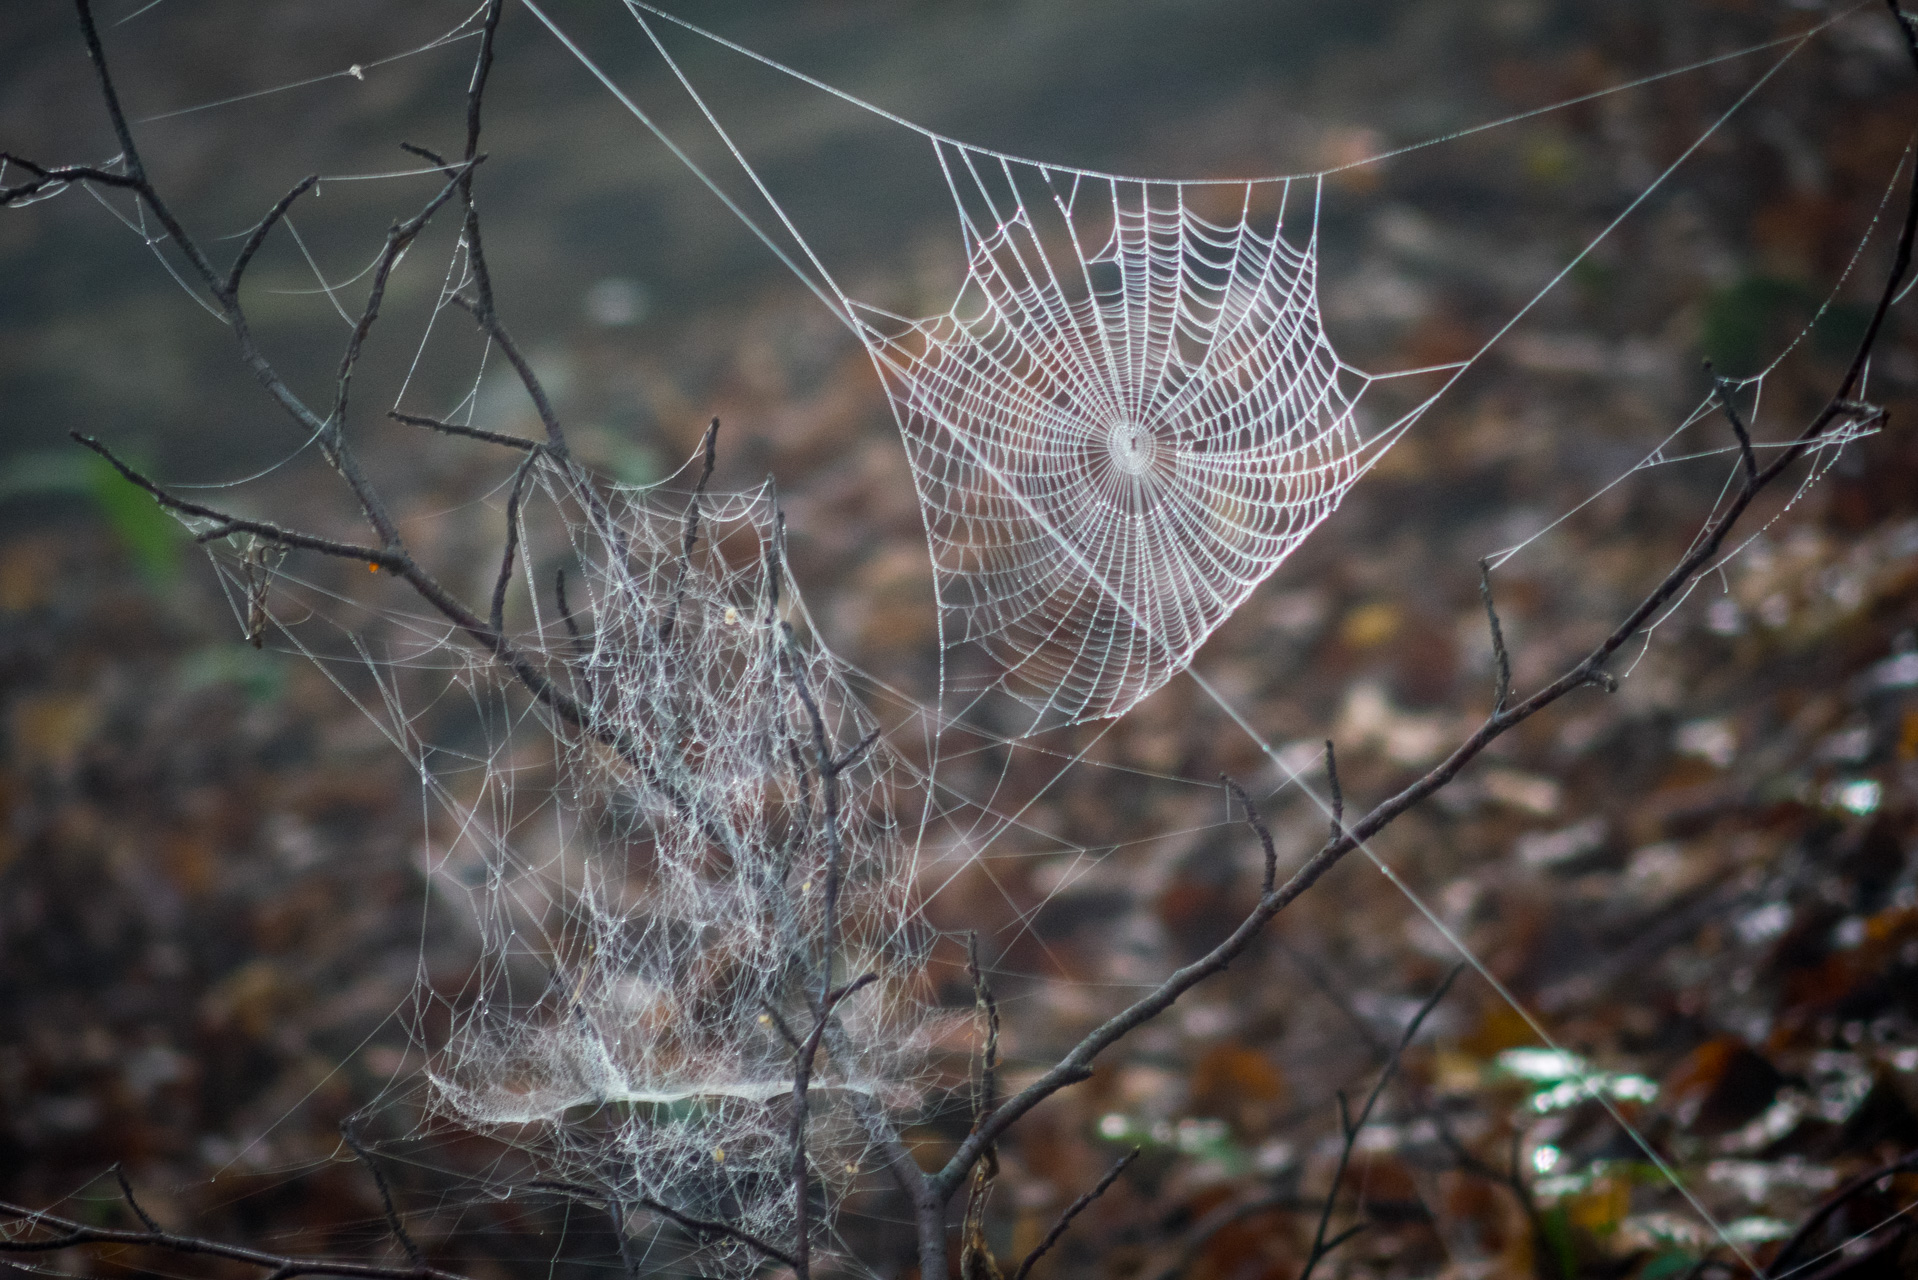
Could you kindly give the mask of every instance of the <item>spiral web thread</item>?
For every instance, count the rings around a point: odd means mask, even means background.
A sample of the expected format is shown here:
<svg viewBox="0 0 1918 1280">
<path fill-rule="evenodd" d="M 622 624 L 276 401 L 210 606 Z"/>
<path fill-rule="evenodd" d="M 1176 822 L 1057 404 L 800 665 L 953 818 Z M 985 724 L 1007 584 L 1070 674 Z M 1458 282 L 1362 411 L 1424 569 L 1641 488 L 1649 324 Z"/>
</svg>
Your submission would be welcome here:
<svg viewBox="0 0 1918 1280">
<path fill-rule="evenodd" d="M 918 483 L 948 644 L 977 643 L 1004 671 L 995 681 L 1033 710 L 1037 723 L 1116 717 L 1185 668 L 1208 636 L 1333 509 L 1360 473 L 1365 450 L 1318 307 L 1314 239 L 1295 247 L 1282 233 L 1290 184 L 1195 188 L 1032 166 L 936 141 L 967 243 L 967 281 L 949 312 L 889 334 L 869 307 L 863 336 L 887 389 Z M 1279 205 L 1262 232 L 1252 213 L 1271 192 Z"/>
<path fill-rule="evenodd" d="M 911 840 L 893 820 L 895 756 L 875 739 L 837 775 L 841 886 L 834 920 L 825 907 L 830 851 L 812 720 L 800 694 L 801 681 L 818 708 L 832 753 L 845 754 L 877 727 L 854 700 L 832 655 L 794 640 L 783 619 L 800 611 L 779 552 L 778 523 L 769 488 L 701 501 L 700 544 L 689 552 L 685 494 L 616 488 L 587 519 L 569 523 L 588 591 L 578 635 L 549 640 L 548 650 L 574 673 L 573 694 L 587 710 L 583 729 L 561 731 L 561 836 L 547 857 L 530 856 L 510 817 L 482 818 L 510 807 L 515 771 L 488 760 L 484 786 L 502 793 L 464 806 L 459 855 L 479 860 L 446 879 L 463 884 L 480 934 L 482 966 L 464 992 L 428 997 L 422 1016 L 450 1007 L 454 1028 L 429 1068 L 430 1108 L 459 1126 L 500 1136 L 529 1154 L 544 1178 L 582 1187 L 632 1211 L 649 1200 L 783 1244 L 794 1237 L 790 1111 L 795 1053 L 784 1034 L 806 1035 L 826 965 L 835 984 L 870 973 L 878 979 L 839 1003 L 813 1074 L 808 1149 L 829 1216 L 866 1161 L 862 1108 L 888 1113 L 915 1102 L 931 1017 L 920 982 L 927 940 L 915 933 Z M 684 1261 L 705 1274 L 744 1274 L 764 1262 L 747 1244 L 708 1234 Z M 468 678 L 480 703 L 506 703 L 496 666 L 474 665 Z"/>
</svg>

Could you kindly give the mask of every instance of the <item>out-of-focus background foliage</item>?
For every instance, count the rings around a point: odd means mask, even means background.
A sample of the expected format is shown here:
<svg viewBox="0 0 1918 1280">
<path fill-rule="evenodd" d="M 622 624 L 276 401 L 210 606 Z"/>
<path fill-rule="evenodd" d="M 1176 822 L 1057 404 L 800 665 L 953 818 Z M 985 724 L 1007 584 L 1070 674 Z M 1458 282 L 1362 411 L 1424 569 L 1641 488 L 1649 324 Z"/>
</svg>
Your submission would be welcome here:
<svg viewBox="0 0 1918 1280">
<path fill-rule="evenodd" d="M 270 643 L 249 648 L 197 549 L 64 436 L 99 434 L 171 482 L 245 485 L 215 496 L 250 511 L 347 535 L 346 498 L 234 358 L 230 341 L 109 209 L 75 190 L 0 218 L 0 1194 L 110 1218 L 97 1175 L 119 1161 L 163 1221 L 287 1251 L 381 1251 L 372 1187 L 339 1152 L 334 1126 L 416 1061 L 394 1019 L 418 971 L 457 972 L 461 936 L 426 890 L 417 780 L 323 670 Z M 1529 725 L 1379 846 L 1565 1044 L 1587 1059 L 1700 1198 L 1759 1255 L 1831 1188 L 1918 1141 L 1918 352 L 1896 316 L 1868 389 L 1892 410 L 1890 431 L 1857 445 L 1649 638 L 1617 696 L 1582 695 Z M 1590 645 L 1684 549 L 1732 464 L 1727 456 L 1627 473 L 1704 395 L 1699 360 L 1754 374 L 1833 303 L 1764 384 L 1759 434 L 1793 433 L 1836 381 L 1886 258 L 1878 240 L 1844 276 L 1918 121 L 1918 95 L 1889 19 L 1874 8 L 1813 39 L 1503 340 L 1204 650 L 1199 664 L 1274 741 L 1337 739 L 1353 804 L 1389 795 L 1485 709 L 1490 676 L 1475 562 L 1579 507 L 1496 578 L 1522 687 Z M 629 481 L 670 472 L 714 413 L 725 419 L 721 483 L 776 475 L 792 527 L 793 565 L 827 640 L 922 699 L 934 673 L 932 592 L 907 468 L 878 386 L 856 342 L 520 8 L 508 7 L 479 186 L 501 303 L 593 465 Z M 1828 10 L 1775 0 L 1421 3 L 808 2 L 701 6 L 698 20 L 905 116 L 977 143 L 1096 168 L 1179 177 L 1316 170 L 1805 29 Z M 1336 1152 L 1335 1092 L 1365 1090 L 1386 1046 L 1453 957 L 1399 895 L 1355 859 L 1285 916 L 1253 955 L 1034 1117 L 1005 1152 L 993 1223 L 1001 1252 L 1021 1250 L 1130 1143 L 1144 1158 L 1047 1263 L 1058 1275 L 1293 1276 Z M 321 275 L 347 281 L 427 193 L 426 180 L 342 181 L 407 165 L 398 141 L 457 150 L 471 41 L 401 59 L 466 17 L 462 3 L 115 0 L 100 18 L 152 175 L 204 240 L 225 249 L 300 175 L 330 175 L 292 220 Z M 1339 1255 L 1353 1275 L 1681 1275 L 1710 1241 L 1685 1209 L 1503 1004 L 1469 975 L 1437 1012 L 1362 1144 L 1346 1190 L 1373 1224 Z M 1001 973 L 1012 1078 L 1043 1065 L 1126 991 L 1202 949 L 1257 889 L 1250 838 L 1222 824 L 1217 792 L 1149 777 L 1276 779 L 1189 686 L 1175 681 L 1102 739 L 1085 768 L 1034 802 L 1030 834 L 995 847 L 931 905 L 939 925 L 982 930 Z M 1471 354 L 1759 78 L 1763 53 L 1346 172 L 1328 183 L 1319 227 L 1327 324 L 1343 355 L 1371 370 L 1429 365 Z M 851 292 L 914 313 L 942 307 L 958 276 L 956 230 L 921 143 L 719 51 L 677 37 L 673 46 Z M 500 459 L 383 421 L 392 404 L 440 414 L 475 387 L 470 351 L 416 348 L 453 226 L 403 270 L 357 394 L 353 432 L 427 559 L 470 588 L 489 575 Z M 434 1259 L 485 1276 L 613 1266 L 609 1237 L 585 1212 L 460 1194 L 494 1153 L 444 1136 L 394 1176 Z M 70 12 L 52 0 L 16 0 L 0 17 L 0 147 L 49 162 L 105 159 L 114 149 Z M 289 236 L 256 265 L 249 304 L 276 362 L 322 401 L 347 330 Z M 717 173 L 720 155 L 618 4 L 571 3 L 555 15 Z M 1914 1201 L 1903 1178 L 1852 1202 L 1813 1243 L 1824 1250 Z M 901 1228 L 856 1215 L 847 1232 L 882 1274 L 905 1264 Z M 488 425 L 530 429 L 518 392 L 491 372 L 475 391 Z M 1282 843 L 1302 848 L 1322 819 L 1302 805 L 1274 815 Z M 1841 1274 L 1909 1274 L 1897 1243 Z M 951 1143 L 964 1117 L 932 1115 L 915 1139 Z M 382 583 L 336 574 L 342 592 L 391 605 Z M 1015 760 L 1008 798 L 1051 774 Z M 53 1265 L 108 1272 L 135 1260 L 60 1258 Z"/>
</svg>

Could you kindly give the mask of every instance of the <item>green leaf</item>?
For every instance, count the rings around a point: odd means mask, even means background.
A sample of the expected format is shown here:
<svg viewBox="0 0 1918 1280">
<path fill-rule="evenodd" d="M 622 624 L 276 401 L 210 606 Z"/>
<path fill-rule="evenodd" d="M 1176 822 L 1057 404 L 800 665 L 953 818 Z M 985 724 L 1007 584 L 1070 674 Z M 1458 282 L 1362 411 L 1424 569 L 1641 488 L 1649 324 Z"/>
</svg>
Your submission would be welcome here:
<svg viewBox="0 0 1918 1280">
<path fill-rule="evenodd" d="M 85 459 L 91 473 L 89 491 L 97 507 L 133 557 L 144 576 L 155 586 L 168 586 L 179 576 L 185 534 L 182 526 L 149 495 L 119 474 L 104 458 L 89 454 Z"/>
<path fill-rule="evenodd" d="M 30 453 L 13 460 L 0 480 L 0 502 L 12 497 L 68 495 L 88 500 L 128 551 L 144 577 L 154 586 L 166 587 L 178 578 L 186 535 L 182 526 L 146 493 L 120 475 L 104 458 L 77 449 Z"/>
<path fill-rule="evenodd" d="M 1684 1273 L 1695 1265 L 1696 1259 L 1689 1253 L 1678 1250 L 1670 1250 L 1654 1256 L 1638 1274 L 1637 1280 L 1663 1280 Z"/>
</svg>

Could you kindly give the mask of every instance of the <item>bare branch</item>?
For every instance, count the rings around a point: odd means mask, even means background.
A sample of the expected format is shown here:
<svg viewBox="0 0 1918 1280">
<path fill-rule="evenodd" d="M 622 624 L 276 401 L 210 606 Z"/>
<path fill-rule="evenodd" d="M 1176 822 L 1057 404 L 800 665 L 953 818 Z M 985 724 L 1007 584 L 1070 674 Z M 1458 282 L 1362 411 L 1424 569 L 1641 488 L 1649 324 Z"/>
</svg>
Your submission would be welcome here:
<svg viewBox="0 0 1918 1280">
<path fill-rule="evenodd" d="M 548 447 L 540 442 L 511 435 L 453 423 L 429 417 L 389 411 L 387 417 L 405 424 L 423 427 L 447 434 L 471 438 L 523 451 L 538 451 Z"/>
<path fill-rule="evenodd" d="M 108 461 L 125 479 L 147 492 L 165 509 L 184 515 L 216 521 L 214 528 L 195 534 L 197 541 L 206 542 L 240 532 L 251 534 L 285 546 L 315 551 L 329 556 L 358 561 L 397 572 L 408 562 L 403 555 L 372 547 L 316 537 L 264 522 L 238 517 L 173 495 L 130 467 L 97 439 L 73 431 L 70 438 Z"/>
<path fill-rule="evenodd" d="M 353 1131 L 350 1120 L 340 1124 L 340 1132 L 342 1139 L 372 1176 L 379 1194 L 384 1215 L 390 1231 L 401 1245 L 415 1271 L 425 1266 L 423 1256 L 418 1246 L 407 1231 L 394 1203 L 388 1182 L 383 1172 Z"/>
<path fill-rule="evenodd" d="M 807 1133 L 809 1118 L 809 1092 L 814 1061 L 838 1003 L 878 979 L 877 973 L 869 972 L 841 987 L 828 990 L 820 1000 L 809 1035 L 796 1051 L 792 1091 L 792 1113 L 789 1139 L 792 1188 L 795 1202 L 795 1248 L 793 1258 L 785 1259 L 794 1269 L 798 1280 L 808 1280 L 810 1273 L 811 1224 L 810 1219 L 810 1164 L 807 1151 Z M 780 1028 L 790 1034 L 781 1021 Z"/>
<path fill-rule="evenodd" d="M 365 340 L 379 316 L 390 274 L 403 254 L 441 206 L 457 192 L 459 178 L 451 178 L 417 215 L 403 223 L 395 224 L 387 234 L 386 243 L 376 265 L 368 297 L 339 362 L 333 406 L 318 434 L 323 456 L 345 480 L 384 545 L 395 546 L 399 543 L 398 531 L 378 495 L 359 468 L 356 456 L 346 449 L 344 432 L 352 380 Z M 484 157 L 476 157 L 463 167 L 466 173 Z"/>
<path fill-rule="evenodd" d="M 1344 1092 L 1337 1094 L 1343 1140 L 1337 1165 L 1323 1203 L 1310 1252 L 1298 1280 L 1309 1280 L 1317 1265 L 1365 1226 L 1362 1221 L 1328 1240 L 1327 1233 L 1338 1195 L 1358 1139 L 1378 1101 L 1396 1073 L 1403 1057 L 1425 1020 L 1443 999 L 1467 966 L 1462 963 L 1453 968 L 1410 1019 L 1355 1120 L 1351 1117 Z"/>
<path fill-rule="evenodd" d="M 1758 470 L 1750 434 L 1732 398 L 1733 385 L 1731 380 L 1718 375 L 1708 359 L 1704 364 L 1704 368 L 1713 385 L 1713 395 L 1729 422 L 1738 443 L 1747 487 L 1755 480 Z"/>
<path fill-rule="evenodd" d="M 683 604 L 691 568 L 691 558 L 698 539 L 702 499 L 716 464 L 716 439 L 721 420 L 715 416 L 711 421 L 703 437 L 703 463 L 700 475 L 688 501 L 674 595 L 665 617 L 659 627 L 659 637 L 663 641 L 670 637 Z"/>
<path fill-rule="evenodd" d="M 794 1255 L 750 1232 L 721 1221 L 700 1218 L 684 1213 L 650 1197 L 641 1196 L 637 1201 L 642 1206 L 665 1217 L 692 1233 L 704 1236 L 718 1236 L 737 1240 L 767 1257 L 799 1271 L 800 1264 Z"/>
<path fill-rule="evenodd" d="M 13 153 L 0 151 L 0 165 L 10 165 L 24 169 L 35 176 L 33 181 L 12 187 L 0 188 L 0 207 L 27 201 L 53 187 L 62 187 L 77 182 L 89 182 L 138 191 L 145 187 L 141 180 L 91 166 L 64 166 L 48 168 Z"/>
<path fill-rule="evenodd" d="M 244 272 L 274 226 L 282 220 L 294 202 L 319 181 L 319 174 L 312 174 L 301 180 L 269 210 L 268 214 L 256 225 L 236 257 L 223 286 L 223 300 L 229 307 L 236 302 L 241 281 Z"/>
<path fill-rule="evenodd" d="M 832 770 L 835 775 L 842 774 L 862 759 L 880 737 L 883 731 L 876 726 L 832 763 Z"/>
<path fill-rule="evenodd" d="M 447 301 L 466 310 L 502 350 L 532 400 L 548 437 L 548 444 L 564 458 L 570 459 L 570 453 L 560 421 L 542 382 L 521 350 L 492 310 L 460 294 L 452 294 Z"/>
<path fill-rule="evenodd" d="M 571 639 L 576 646 L 582 641 L 582 634 L 567 600 L 565 584 L 565 570 L 563 565 L 556 568 L 554 586 L 557 611 Z"/>
<path fill-rule="evenodd" d="M 790 623 L 780 622 L 780 634 L 783 642 L 779 657 L 789 675 L 809 721 L 817 766 L 821 776 L 824 826 L 827 848 L 827 863 L 824 887 L 823 954 L 820 965 L 820 992 L 818 1006 L 822 1017 L 830 990 L 837 935 L 837 909 L 843 871 L 843 844 L 839 827 L 838 808 L 839 802 L 838 771 L 821 710 L 809 686 L 804 667 L 799 658 Z"/>
<path fill-rule="evenodd" d="M 1264 856 L 1264 868 L 1261 895 L 1270 895 L 1276 883 L 1277 859 L 1274 843 L 1269 830 L 1251 797 L 1237 782 L 1222 772 L 1221 780 L 1246 811 L 1248 824 L 1260 839 Z"/>
<path fill-rule="evenodd" d="M 1790 1272 L 1792 1261 L 1821 1227 L 1835 1212 L 1867 1189 L 1886 1178 L 1918 1167 L 1918 1151 L 1913 1151 L 1852 1180 L 1836 1190 L 1809 1216 L 1781 1246 L 1764 1273 L 1764 1280 L 1779 1280 Z"/>
<path fill-rule="evenodd" d="M 506 533 L 504 549 L 490 604 L 490 624 L 494 635 L 504 635 L 503 611 L 519 541 L 519 514 L 525 485 L 532 468 L 540 456 L 538 452 L 529 452 L 516 471 L 505 514 Z"/>
<path fill-rule="evenodd" d="M 973 1101 L 973 1114 L 975 1128 L 989 1116 L 996 1105 L 996 1075 L 1001 1021 L 996 999 L 980 963 L 977 931 L 967 933 L 967 971 L 974 988 L 976 1009 L 985 1024 L 986 1036 L 980 1054 L 980 1076 Z"/>
<path fill-rule="evenodd" d="M 1512 685 L 1511 663 L 1491 590 L 1489 561 L 1483 559 L 1479 561 L 1480 575 L 1480 594 L 1487 617 L 1494 654 L 1496 674 L 1495 694 L 1493 711 L 1495 715 L 1503 711 L 1511 697 Z"/>
<path fill-rule="evenodd" d="M 122 1166 L 116 1163 L 113 1168 L 113 1172 L 125 1202 L 129 1208 L 150 1232 L 164 1234 L 163 1229 L 155 1219 L 139 1204 L 131 1184 Z"/>
<path fill-rule="evenodd" d="M 1014 1273 L 1013 1280 L 1025 1280 L 1034 1266 L 1063 1236 L 1074 1219 L 1108 1190 L 1113 1185 L 1128 1166 L 1140 1156 L 1142 1148 L 1134 1147 L 1120 1158 L 1092 1189 L 1078 1197 L 1062 1214 L 1039 1244 L 1026 1257 Z"/>
<path fill-rule="evenodd" d="M 219 280 L 209 261 L 192 240 L 149 182 L 108 66 L 92 14 L 90 0 L 74 0 L 83 36 L 112 126 L 121 149 L 121 159 L 130 181 L 113 184 L 132 188 L 152 211 L 210 291 L 218 292 Z"/>
<path fill-rule="evenodd" d="M 152 1248 L 175 1254 L 218 1258 L 251 1266 L 284 1280 L 305 1276 L 347 1277 L 351 1280 L 466 1280 L 458 1274 L 423 1265 L 402 1267 L 275 1254 L 200 1237 L 181 1235 L 149 1226 L 139 1231 L 97 1227 L 62 1216 L 0 1201 L 0 1218 L 24 1223 L 28 1229 L 53 1233 L 0 1237 L 0 1254 L 40 1254 L 93 1245 L 111 1245 Z"/>
<path fill-rule="evenodd" d="M 1339 839 L 1344 833 L 1343 824 L 1344 802 L 1337 766 L 1336 752 L 1333 740 L 1329 738 L 1325 740 L 1331 830 L 1333 839 Z"/>
<path fill-rule="evenodd" d="M 764 1012 L 763 1017 L 775 1028 L 787 1045 L 797 1053 L 802 1049 L 802 1042 L 792 1030 L 776 1006 L 768 1001 L 763 1003 Z"/>
</svg>

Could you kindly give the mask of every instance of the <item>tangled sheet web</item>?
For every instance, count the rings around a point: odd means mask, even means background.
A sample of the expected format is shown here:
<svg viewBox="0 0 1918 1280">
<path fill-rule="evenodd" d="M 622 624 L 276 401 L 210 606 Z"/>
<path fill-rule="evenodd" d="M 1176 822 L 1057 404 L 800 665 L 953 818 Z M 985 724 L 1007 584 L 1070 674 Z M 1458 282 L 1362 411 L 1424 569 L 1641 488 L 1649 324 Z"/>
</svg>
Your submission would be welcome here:
<svg viewBox="0 0 1918 1280">
<path fill-rule="evenodd" d="M 856 302 L 868 348 L 886 385 L 918 486 L 949 644 L 977 643 L 1004 669 L 999 684 L 1035 712 L 1035 724 L 1118 716 L 1184 669 L 1207 638 L 1335 506 L 1361 472 L 1364 452 L 1340 363 L 1322 329 L 1316 286 L 1316 238 L 1288 242 L 1283 223 L 1293 183 L 1186 186 L 1049 168 L 934 140 L 966 236 L 967 280 L 949 311 L 898 330 Z M 1254 214 L 1275 195 L 1276 211 Z"/>
<path fill-rule="evenodd" d="M 930 1016 L 920 983 L 928 940 L 915 933 L 910 837 L 892 820 L 894 760 L 828 652 L 800 644 L 783 620 L 796 609 L 769 490 L 700 499 L 699 543 L 688 552 L 687 496 L 656 489 L 615 489 L 573 526 L 574 553 L 587 576 L 583 616 L 546 643 L 571 673 L 585 724 L 560 731 L 562 814 L 574 826 L 544 858 L 484 827 L 472 805 L 460 837 L 481 856 L 462 876 L 481 935 L 481 969 L 467 991 L 441 995 L 455 1025 L 429 1070 L 430 1107 L 458 1125 L 499 1136 L 530 1153 L 544 1177 L 587 1188 L 632 1212 L 652 1203 L 783 1243 L 794 1237 L 790 1113 L 795 1053 L 785 1034 L 806 1035 L 824 975 L 837 985 L 870 973 L 876 980 L 839 1003 L 813 1074 L 809 1150 L 830 1213 L 866 1159 L 861 1109 L 889 1112 L 914 1101 Z M 692 1239 L 690 1264 L 707 1274 L 745 1274 L 764 1260 L 739 1240 L 713 1235 Z M 808 695 L 818 710 L 832 754 L 859 753 L 836 776 L 837 826 L 829 830 Z M 833 844 L 839 847 L 837 910 L 827 907 Z M 497 664 L 480 664 L 469 678 L 497 689 Z M 511 775 L 488 763 L 487 785 L 511 790 Z"/>
</svg>

